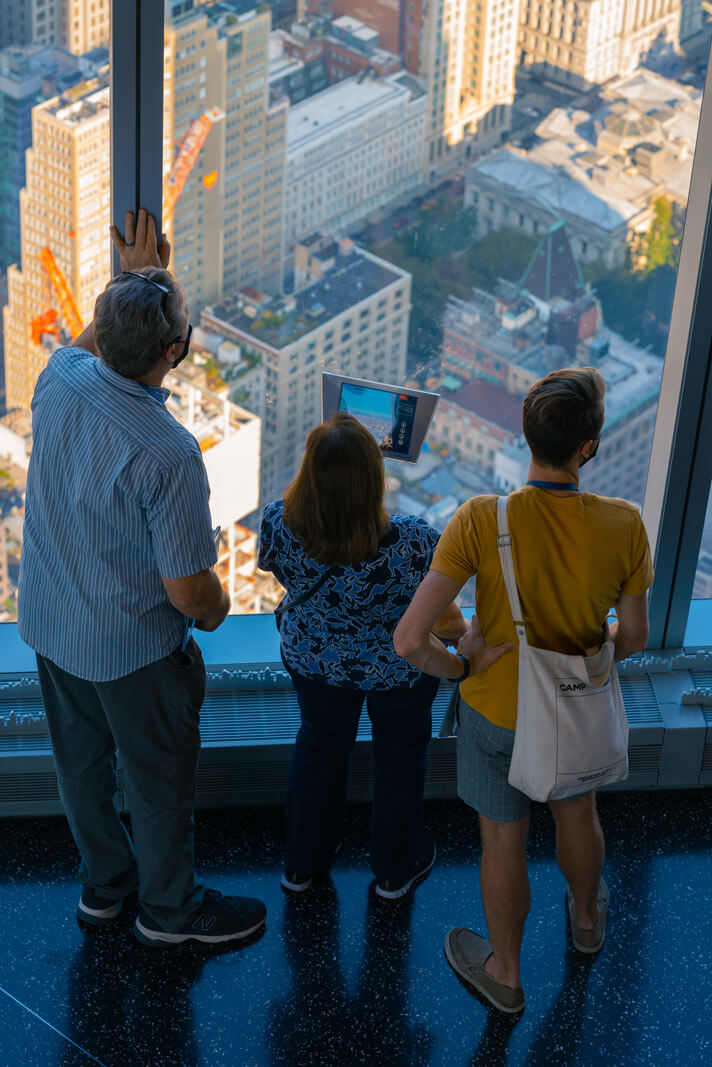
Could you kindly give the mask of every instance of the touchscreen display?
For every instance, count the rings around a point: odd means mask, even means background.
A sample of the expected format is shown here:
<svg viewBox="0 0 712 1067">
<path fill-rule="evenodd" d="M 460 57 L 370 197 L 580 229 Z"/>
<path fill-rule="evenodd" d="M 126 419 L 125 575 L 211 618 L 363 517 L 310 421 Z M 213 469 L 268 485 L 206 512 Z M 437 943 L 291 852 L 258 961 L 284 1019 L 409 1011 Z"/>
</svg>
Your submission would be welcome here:
<svg viewBox="0 0 712 1067">
<path fill-rule="evenodd" d="M 418 397 L 345 382 L 341 387 L 339 409 L 352 415 L 374 435 L 382 451 L 401 456 L 408 456 L 409 452 L 417 401 Z"/>
</svg>

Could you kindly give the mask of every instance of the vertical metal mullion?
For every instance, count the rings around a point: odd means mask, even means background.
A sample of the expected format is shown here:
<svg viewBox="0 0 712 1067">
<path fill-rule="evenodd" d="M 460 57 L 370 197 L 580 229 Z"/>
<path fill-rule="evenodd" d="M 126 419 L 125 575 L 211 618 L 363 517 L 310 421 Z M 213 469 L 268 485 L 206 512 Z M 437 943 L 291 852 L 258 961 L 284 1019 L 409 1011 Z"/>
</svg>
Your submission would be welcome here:
<svg viewBox="0 0 712 1067">
<path fill-rule="evenodd" d="M 683 644 L 696 572 L 712 480 L 712 376 L 711 353 L 708 340 L 708 350 L 706 356 L 707 376 L 703 393 L 703 403 L 697 430 L 694 452 L 692 459 L 675 569 L 663 639 L 663 647 L 677 647 Z M 712 283 L 712 270 L 709 270 L 707 282 L 707 293 Z"/>
<path fill-rule="evenodd" d="M 111 25 L 111 220 L 123 234 L 125 211 L 145 207 L 155 216 L 159 234 L 161 226 L 163 84 L 163 42 L 164 8 L 163 0 L 112 0 Z M 114 252 L 112 264 L 114 274 L 119 270 L 118 257 Z"/>
<path fill-rule="evenodd" d="M 111 220 L 123 235 L 125 210 L 137 208 L 137 149 L 135 136 L 138 93 L 136 69 L 137 13 L 135 0 L 112 0 L 111 11 L 111 64 L 110 68 L 111 132 Z M 112 274 L 118 273 L 119 267 L 118 255 L 112 250 Z"/>
<path fill-rule="evenodd" d="M 163 118 L 164 70 L 164 0 L 138 0 L 139 15 L 138 22 L 139 35 L 138 44 L 139 101 L 137 138 L 139 146 L 138 174 L 139 190 L 139 206 L 145 207 L 155 217 L 157 233 L 161 234 L 162 214 Z"/>
<path fill-rule="evenodd" d="M 643 511 L 643 515 L 655 549 L 656 576 L 650 600 L 651 630 L 649 648 L 678 647 L 683 641 L 712 475 L 712 450 L 704 443 L 710 441 L 709 393 L 711 376 L 712 302 L 709 297 L 712 282 L 712 72 L 708 64 L 677 279 Z"/>
</svg>

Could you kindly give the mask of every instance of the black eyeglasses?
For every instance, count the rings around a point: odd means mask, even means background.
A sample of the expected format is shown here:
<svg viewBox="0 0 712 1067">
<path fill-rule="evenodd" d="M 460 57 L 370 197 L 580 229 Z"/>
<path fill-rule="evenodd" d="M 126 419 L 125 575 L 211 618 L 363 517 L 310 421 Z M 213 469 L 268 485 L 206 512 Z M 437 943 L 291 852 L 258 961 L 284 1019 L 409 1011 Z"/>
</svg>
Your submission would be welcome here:
<svg viewBox="0 0 712 1067">
<path fill-rule="evenodd" d="M 160 284 L 143 274 L 131 271 L 124 270 L 121 275 L 129 275 L 145 282 L 161 292 L 162 293 L 161 306 L 163 312 L 166 317 L 167 300 L 170 290 L 165 286 Z M 182 343 L 183 347 L 179 355 L 173 362 L 174 367 L 184 360 L 189 352 L 192 333 L 192 326 L 189 322 L 187 337 L 185 338 L 177 337 L 167 342 L 161 341 L 162 346 L 166 349 L 172 345 Z"/>
</svg>

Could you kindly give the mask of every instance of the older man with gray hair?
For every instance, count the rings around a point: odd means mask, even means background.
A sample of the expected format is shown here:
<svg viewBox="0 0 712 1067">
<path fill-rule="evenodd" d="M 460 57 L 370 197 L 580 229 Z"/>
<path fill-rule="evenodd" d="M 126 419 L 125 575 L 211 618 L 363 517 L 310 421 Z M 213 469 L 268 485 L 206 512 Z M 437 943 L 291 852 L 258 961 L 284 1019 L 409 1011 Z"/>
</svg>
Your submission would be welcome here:
<svg viewBox="0 0 712 1067">
<path fill-rule="evenodd" d="M 264 924 L 265 907 L 256 899 L 227 896 L 203 887 L 195 877 L 193 807 L 200 742 L 199 714 L 205 691 L 205 670 L 199 647 L 190 635 L 191 621 L 201 630 L 216 630 L 229 611 L 229 601 L 213 569 L 216 559 L 206 472 L 197 440 L 168 413 L 163 378 L 188 354 L 191 330 L 185 298 L 167 267 L 170 249 L 164 237 L 158 248 L 154 220 L 143 211 L 126 215 L 125 240 L 111 227 L 123 270 L 97 298 L 94 321 L 71 346 L 55 350 L 38 380 L 33 399 L 33 447 L 28 474 L 24 539 L 19 588 L 19 635 L 35 652 L 62 800 L 81 858 L 78 918 L 93 925 L 108 925 L 119 915 L 124 899 L 138 889 L 139 909 L 133 932 L 144 943 L 161 948 L 189 940 L 216 943 L 245 938 Z M 116 809 L 115 753 L 119 755 L 131 812 L 131 837 Z"/>
</svg>

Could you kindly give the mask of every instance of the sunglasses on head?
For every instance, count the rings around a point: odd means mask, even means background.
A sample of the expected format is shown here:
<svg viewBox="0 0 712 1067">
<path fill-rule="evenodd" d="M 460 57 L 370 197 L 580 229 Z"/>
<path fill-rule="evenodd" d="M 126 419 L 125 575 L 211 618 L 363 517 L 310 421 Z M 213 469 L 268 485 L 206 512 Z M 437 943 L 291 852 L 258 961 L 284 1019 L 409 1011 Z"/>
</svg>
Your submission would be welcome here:
<svg viewBox="0 0 712 1067">
<path fill-rule="evenodd" d="M 172 344 L 182 344 L 182 348 L 177 358 L 173 361 L 172 366 L 175 367 L 186 358 L 190 348 L 190 344 L 192 333 L 192 326 L 189 322 L 187 335 L 185 338 L 177 337 L 167 342 L 161 341 L 161 344 L 164 349 L 168 349 Z M 167 301 L 170 291 L 167 287 L 151 279 L 145 275 L 140 273 L 124 270 L 121 275 L 128 275 L 140 279 L 154 288 L 160 291 L 162 295 L 161 302 L 161 307 L 163 312 L 166 317 Z"/>
</svg>

